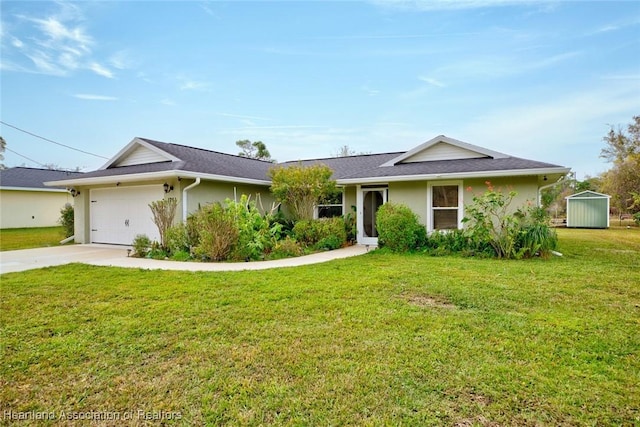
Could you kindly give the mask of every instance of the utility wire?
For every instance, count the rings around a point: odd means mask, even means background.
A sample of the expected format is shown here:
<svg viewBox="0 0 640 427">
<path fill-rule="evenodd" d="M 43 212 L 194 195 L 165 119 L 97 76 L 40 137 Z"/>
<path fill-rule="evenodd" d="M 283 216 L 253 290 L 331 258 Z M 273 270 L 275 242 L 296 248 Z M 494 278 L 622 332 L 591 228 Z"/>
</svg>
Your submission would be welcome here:
<svg viewBox="0 0 640 427">
<path fill-rule="evenodd" d="M 92 153 L 63 144 L 38 135 L 15 126 L 0 120 L 0 123 L 4 125 L 12 128 L 19 131 L 35 137 L 54 144 L 73 150 L 86 154 L 108 160 L 108 158 L 103 156 Z"/>
<path fill-rule="evenodd" d="M 15 151 L 10 149 L 7 147 L 5 147 L 6 150 L 13 153 L 38 165 L 44 168 L 47 166 L 34 160 Z"/>
</svg>

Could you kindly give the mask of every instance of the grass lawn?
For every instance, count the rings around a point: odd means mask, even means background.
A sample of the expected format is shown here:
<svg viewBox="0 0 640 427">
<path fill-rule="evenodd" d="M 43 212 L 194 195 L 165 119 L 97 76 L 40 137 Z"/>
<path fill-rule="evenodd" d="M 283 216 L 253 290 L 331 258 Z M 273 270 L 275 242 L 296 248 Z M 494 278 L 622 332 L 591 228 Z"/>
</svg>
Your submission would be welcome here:
<svg viewBox="0 0 640 427">
<path fill-rule="evenodd" d="M 56 227 L 25 228 L 9 229 L 0 229 L 0 251 L 23 249 L 52 246 L 58 246 L 60 241 L 65 238 L 63 227 Z"/>
<path fill-rule="evenodd" d="M 37 413 L 52 413 L 55 418 L 85 415 L 120 417 L 123 425 L 139 425 L 156 416 L 170 425 L 454 425 L 458 426 L 539 425 L 636 425 L 640 423 L 640 234 L 639 228 L 603 230 L 559 230 L 562 256 L 544 260 L 512 261 L 372 253 L 359 257 L 306 267 L 256 272 L 218 273 L 165 272 L 73 265 L 3 275 L 0 299 L 0 416 L 29 410 L 32 418 L 19 425 L 56 425 L 32 419 Z"/>
</svg>

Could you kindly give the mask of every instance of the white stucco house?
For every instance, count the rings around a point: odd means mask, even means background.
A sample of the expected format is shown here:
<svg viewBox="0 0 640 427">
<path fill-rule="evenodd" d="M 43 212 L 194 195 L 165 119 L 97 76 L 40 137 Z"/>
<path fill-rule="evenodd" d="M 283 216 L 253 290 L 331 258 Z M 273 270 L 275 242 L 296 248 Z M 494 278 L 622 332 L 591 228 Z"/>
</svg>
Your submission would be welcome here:
<svg viewBox="0 0 640 427">
<path fill-rule="evenodd" d="M 47 181 L 70 179 L 83 175 L 79 172 L 75 172 L 23 167 L 8 168 L 0 171 L 0 229 L 12 228 L 45 227 L 57 226 L 61 210 L 67 202 L 73 204 L 73 196 L 63 187 L 54 188 L 43 185 Z"/>
<path fill-rule="evenodd" d="M 474 195 L 485 190 L 487 180 L 497 187 L 510 187 L 518 192 L 517 202 L 537 202 L 539 189 L 558 180 L 569 172 L 570 168 L 543 162 L 519 158 L 440 135 L 407 151 L 285 162 L 277 166 L 324 163 L 334 171 L 333 177 L 343 189 L 343 195 L 338 207 L 344 214 L 356 210 L 358 230 L 358 244 L 377 244 L 375 221 L 377 209 L 388 201 L 406 204 L 415 212 L 428 230 L 461 228 L 465 205 L 471 201 Z M 75 200 L 75 240 L 80 243 L 99 243 L 130 244 L 136 234 L 145 234 L 158 240 L 158 232 L 152 220 L 148 204 L 152 201 L 168 197 L 176 197 L 183 220 L 199 206 L 216 201 L 237 198 L 242 194 L 259 195 L 265 206 L 270 206 L 273 198 L 269 191 L 268 172 L 273 163 L 192 147 L 140 138 L 135 138 L 99 169 L 81 176 L 51 181 L 46 184 L 73 188 L 78 194 Z"/>
</svg>

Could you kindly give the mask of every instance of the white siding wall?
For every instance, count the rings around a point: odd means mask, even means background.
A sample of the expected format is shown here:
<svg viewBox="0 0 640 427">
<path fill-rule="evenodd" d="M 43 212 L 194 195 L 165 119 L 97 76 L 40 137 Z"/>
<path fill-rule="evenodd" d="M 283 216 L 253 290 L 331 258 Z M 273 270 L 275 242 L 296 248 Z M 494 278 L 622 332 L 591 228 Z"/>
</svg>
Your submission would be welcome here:
<svg viewBox="0 0 640 427">
<path fill-rule="evenodd" d="M 122 160 L 114 165 L 117 167 L 160 162 L 167 161 L 168 159 L 154 151 L 142 146 L 138 146 Z"/>
<path fill-rule="evenodd" d="M 407 163 L 439 160 L 463 159 L 487 157 L 486 156 L 470 150 L 444 143 L 438 143 L 421 152 L 417 153 L 402 162 Z"/>
</svg>

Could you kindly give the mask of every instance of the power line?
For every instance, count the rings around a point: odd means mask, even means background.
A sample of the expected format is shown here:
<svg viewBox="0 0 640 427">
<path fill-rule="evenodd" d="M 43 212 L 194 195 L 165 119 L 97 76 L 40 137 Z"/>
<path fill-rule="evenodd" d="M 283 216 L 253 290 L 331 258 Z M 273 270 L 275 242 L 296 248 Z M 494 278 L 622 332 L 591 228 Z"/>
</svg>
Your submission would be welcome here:
<svg viewBox="0 0 640 427">
<path fill-rule="evenodd" d="M 38 165 L 42 167 L 46 167 L 47 166 L 34 160 L 15 151 L 10 149 L 7 147 L 5 147 L 6 150 L 13 153 Z"/>
<path fill-rule="evenodd" d="M 76 151 L 93 156 L 108 160 L 108 158 L 103 156 L 92 153 L 79 149 L 57 142 L 41 136 L 25 130 L 0 120 L 3 125 L 7 126 L 19 131 L 35 137 L 54 144 Z"/>
</svg>

